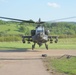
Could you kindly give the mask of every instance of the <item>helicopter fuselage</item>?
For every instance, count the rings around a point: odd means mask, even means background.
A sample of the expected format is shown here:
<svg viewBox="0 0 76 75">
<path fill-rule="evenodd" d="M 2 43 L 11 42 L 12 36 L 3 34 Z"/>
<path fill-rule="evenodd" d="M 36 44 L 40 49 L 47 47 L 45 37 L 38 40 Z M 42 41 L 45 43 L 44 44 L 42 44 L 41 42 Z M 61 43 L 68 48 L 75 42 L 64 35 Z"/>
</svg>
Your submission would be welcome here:
<svg viewBox="0 0 76 75">
<path fill-rule="evenodd" d="M 36 43 L 38 44 L 42 43 L 46 43 L 48 41 L 48 37 L 45 33 L 44 27 L 40 26 L 36 28 L 35 34 L 36 35 L 32 36 L 32 40 Z"/>
</svg>

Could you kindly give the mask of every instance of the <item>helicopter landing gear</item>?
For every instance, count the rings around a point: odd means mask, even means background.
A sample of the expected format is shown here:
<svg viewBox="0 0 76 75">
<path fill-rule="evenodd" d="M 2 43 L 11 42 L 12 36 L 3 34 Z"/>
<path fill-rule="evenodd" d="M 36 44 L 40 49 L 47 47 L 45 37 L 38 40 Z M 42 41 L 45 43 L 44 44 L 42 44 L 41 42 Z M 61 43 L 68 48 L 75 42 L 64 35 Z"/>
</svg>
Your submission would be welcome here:
<svg viewBox="0 0 76 75">
<path fill-rule="evenodd" d="M 35 42 L 33 46 L 32 44 L 32 51 L 35 47 L 35 43 L 36 44 Z"/>
<path fill-rule="evenodd" d="M 45 42 L 45 46 L 48 51 L 48 46 Z"/>
</svg>

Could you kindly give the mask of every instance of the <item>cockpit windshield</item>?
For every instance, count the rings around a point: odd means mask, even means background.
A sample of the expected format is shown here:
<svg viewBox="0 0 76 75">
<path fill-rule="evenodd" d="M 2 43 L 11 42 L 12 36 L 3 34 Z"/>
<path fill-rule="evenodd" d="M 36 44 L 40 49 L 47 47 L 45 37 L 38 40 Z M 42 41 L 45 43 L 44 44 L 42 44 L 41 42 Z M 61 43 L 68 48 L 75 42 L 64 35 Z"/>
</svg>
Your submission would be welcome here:
<svg viewBox="0 0 76 75">
<path fill-rule="evenodd" d="M 43 30 L 37 30 L 37 32 L 43 32 Z"/>
<path fill-rule="evenodd" d="M 38 27 L 36 30 L 36 33 L 44 32 L 44 27 L 40 27 L 42 26 Z"/>
</svg>

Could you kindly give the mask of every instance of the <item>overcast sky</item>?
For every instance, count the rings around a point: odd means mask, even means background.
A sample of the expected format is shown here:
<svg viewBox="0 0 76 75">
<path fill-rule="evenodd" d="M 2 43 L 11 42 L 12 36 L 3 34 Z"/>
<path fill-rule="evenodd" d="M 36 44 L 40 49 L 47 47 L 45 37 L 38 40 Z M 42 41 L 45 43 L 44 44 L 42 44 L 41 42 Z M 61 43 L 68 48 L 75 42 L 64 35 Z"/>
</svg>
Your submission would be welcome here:
<svg viewBox="0 0 76 75">
<path fill-rule="evenodd" d="M 75 16 L 76 16 L 76 0 L 0 0 L 0 16 L 7 17 L 18 18 L 27 20 L 32 19 L 35 21 L 36 21 L 40 18 L 44 21 L 50 21 L 55 19 L 64 18 Z M 69 21 L 76 21 L 76 18 L 72 19 L 66 20 Z"/>
</svg>

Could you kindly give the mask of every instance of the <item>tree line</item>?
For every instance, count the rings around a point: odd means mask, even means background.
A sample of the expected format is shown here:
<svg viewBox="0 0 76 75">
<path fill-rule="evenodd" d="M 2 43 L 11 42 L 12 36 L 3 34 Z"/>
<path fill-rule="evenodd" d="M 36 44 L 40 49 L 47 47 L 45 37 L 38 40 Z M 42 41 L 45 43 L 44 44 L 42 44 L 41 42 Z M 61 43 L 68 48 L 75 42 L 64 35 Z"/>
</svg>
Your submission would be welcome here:
<svg viewBox="0 0 76 75">
<path fill-rule="evenodd" d="M 74 36 L 76 35 L 76 23 L 74 22 L 56 22 L 54 23 L 46 23 L 45 26 L 47 28 L 50 30 L 50 34 L 55 35 L 66 35 L 69 36 L 67 35 Z"/>
</svg>

